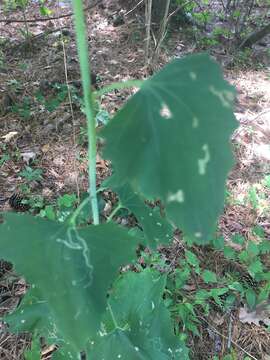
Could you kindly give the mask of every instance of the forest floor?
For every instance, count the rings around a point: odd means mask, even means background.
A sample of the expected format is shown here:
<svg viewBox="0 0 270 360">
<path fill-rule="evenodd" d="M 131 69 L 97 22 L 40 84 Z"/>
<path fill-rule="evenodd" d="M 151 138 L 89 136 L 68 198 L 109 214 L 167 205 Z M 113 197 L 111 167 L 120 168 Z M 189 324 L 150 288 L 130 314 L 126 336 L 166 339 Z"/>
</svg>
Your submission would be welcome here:
<svg viewBox="0 0 270 360">
<path fill-rule="evenodd" d="M 70 16 L 50 21 L 29 23 L 30 43 L 24 35 L 26 30 L 23 23 L 0 23 L 0 184 L 0 211 L 19 211 L 17 204 L 6 201 L 16 192 L 26 198 L 29 211 L 35 214 L 42 212 L 47 205 L 54 204 L 56 209 L 60 197 L 68 193 L 77 197 L 86 191 L 88 186 L 85 118 L 80 109 L 81 87 L 74 32 Z M 240 235 L 247 241 L 260 241 L 260 237 L 270 240 L 270 62 L 260 63 L 259 58 L 247 59 L 237 57 L 230 67 L 232 58 L 219 48 L 211 53 L 224 67 L 225 78 L 238 89 L 235 113 L 239 126 L 232 139 L 236 163 L 228 178 L 225 209 L 219 220 L 219 232 L 235 251 L 244 246 L 231 242 L 234 235 Z M 146 78 L 149 74 L 149 67 L 145 66 L 144 33 L 143 17 L 139 14 L 136 18 L 133 13 L 126 15 L 128 8 L 121 8 L 116 1 L 107 1 L 87 12 L 88 31 L 92 68 L 96 75 L 96 86 L 100 87 L 113 82 Z M 239 308 L 229 313 L 214 311 L 198 325 L 201 337 L 190 336 L 189 343 L 193 359 L 213 359 L 216 354 L 220 358 L 225 354 L 230 342 L 237 359 L 251 358 L 261 360 L 269 360 L 270 334 L 265 327 L 270 324 L 270 313 L 255 314 L 255 320 L 239 320 Z M 13 276 L 11 282 L 12 268 L 3 262 L 0 269 L 0 316 L 3 316 L 16 306 L 26 290 L 25 280 Z M 201 47 L 179 31 L 170 33 L 164 44 L 161 54 L 153 70 L 158 69 L 172 58 L 200 51 Z M 0 325 L 0 359 L 22 359 L 24 350 L 30 344 L 28 335 L 9 334 L 3 321 Z M 100 123 L 104 122 L 116 112 L 133 92 L 132 90 L 111 92 L 103 97 L 100 106 Z M 217 259 L 215 252 L 198 248 L 201 257 L 220 274 L 227 271 L 228 261 Z M 109 162 L 103 159 L 100 151 L 97 158 L 98 186 L 111 172 Z M 168 261 L 177 262 L 180 255 L 179 239 L 172 246 L 159 251 Z M 103 194 L 105 204 L 102 214 L 104 218 L 109 216 L 115 201 L 110 191 Z M 27 9 L 27 18 L 40 17 L 38 3 Z M 54 15 L 72 11 L 68 4 L 54 5 Z M 22 18 L 21 10 L 11 10 L 8 16 L 12 18 Z M 42 359 L 49 359 L 52 349 L 44 346 Z M 132 221 L 119 218 L 118 222 L 125 226 L 132 226 Z M 124 21 L 117 25 L 115 21 L 121 9 Z M 270 271 L 270 260 L 264 259 L 265 268 Z M 70 85 L 71 97 L 69 101 L 66 83 Z M 1 8 L 0 19 L 7 15 Z M 238 266 L 236 260 L 231 260 L 234 266 Z M 219 351 L 215 350 L 219 343 Z"/>
</svg>

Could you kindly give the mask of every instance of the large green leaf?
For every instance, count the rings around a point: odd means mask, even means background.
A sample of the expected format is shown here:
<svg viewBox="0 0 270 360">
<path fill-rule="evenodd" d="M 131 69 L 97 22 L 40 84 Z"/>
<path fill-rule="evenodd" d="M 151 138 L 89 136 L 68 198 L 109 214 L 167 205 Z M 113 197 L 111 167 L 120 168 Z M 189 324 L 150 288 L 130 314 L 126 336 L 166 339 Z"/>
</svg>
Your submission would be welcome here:
<svg viewBox="0 0 270 360">
<path fill-rule="evenodd" d="M 183 342 L 174 335 L 170 315 L 163 302 L 162 296 L 164 292 L 166 281 L 166 277 L 158 274 L 149 269 L 139 274 L 131 273 L 126 274 L 117 281 L 112 294 L 109 300 L 109 307 L 102 331 L 99 334 L 91 343 L 89 351 L 89 359 L 101 360 L 103 359 L 154 360 L 188 359 L 188 351 Z"/>
<path fill-rule="evenodd" d="M 88 339 L 95 334 L 100 325 L 100 320 L 106 306 L 106 294 L 113 281 L 119 267 L 131 259 L 135 251 L 136 242 L 134 238 L 128 235 L 126 230 L 111 223 L 79 229 L 70 228 L 61 224 L 30 216 L 13 214 L 5 214 L 3 222 L 0 226 L 0 240 L 1 256 L 5 259 L 11 261 L 15 266 L 17 273 L 22 274 L 31 285 L 30 294 L 26 301 L 22 304 L 25 318 L 21 316 L 21 323 L 30 325 L 26 330 L 32 330 L 34 325 L 44 333 L 46 326 L 50 327 L 54 325 L 55 329 L 48 329 L 48 331 L 56 330 L 56 334 L 64 338 L 71 352 L 76 353 L 85 348 Z M 33 307 L 26 307 L 31 305 L 33 299 Z"/>
<path fill-rule="evenodd" d="M 147 206 L 142 198 L 139 194 L 134 192 L 130 184 L 118 185 L 118 178 L 114 175 L 103 183 L 104 186 L 108 187 L 118 194 L 122 206 L 130 210 L 135 216 L 142 228 L 144 236 L 146 240 L 147 245 L 153 248 L 160 244 L 165 244 L 172 240 L 173 236 L 173 228 L 169 222 L 168 222 L 166 217 L 162 217 L 160 213 L 160 208 L 157 206 L 153 208 Z"/>
<path fill-rule="evenodd" d="M 9 331 L 15 333 L 29 332 L 33 334 L 37 334 L 36 338 L 43 337 L 45 338 L 47 344 L 56 344 L 61 347 L 58 351 L 53 353 L 52 359 L 54 360 L 77 359 L 78 352 L 71 347 L 65 342 L 58 329 L 52 312 L 47 301 L 42 300 L 37 287 L 31 287 L 23 298 L 18 308 L 17 308 L 11 313 L 4 317 L 9 326 Z"/>
<path fill-rule="evenodd" d="M 105 138 L 106 142 L 104 153 L 105 158 L 111 159 L 119 177 L 120 184 L 130 183 L 135 191 L 141 193 L 148 199 L 161 199 L 166 208 L 168 216 L 174 224 L 184 230 L 185 234 L 194 240 L 202 243 L 207 241 L 215 226 L 217 217 L 223 206 L 224 194 L 224 186 L 227 174 L 233 163 L 229 139 L 236 126 L 236 122 L 232 111 L 232 105 L 234 97 L 234 89 L 223 79 L 219 66 L 206 55 L 200 54 L 173 61 L 162 70 L 144 83 L 142 87 L 116 115 L 100 134 Z"/>
</svg>

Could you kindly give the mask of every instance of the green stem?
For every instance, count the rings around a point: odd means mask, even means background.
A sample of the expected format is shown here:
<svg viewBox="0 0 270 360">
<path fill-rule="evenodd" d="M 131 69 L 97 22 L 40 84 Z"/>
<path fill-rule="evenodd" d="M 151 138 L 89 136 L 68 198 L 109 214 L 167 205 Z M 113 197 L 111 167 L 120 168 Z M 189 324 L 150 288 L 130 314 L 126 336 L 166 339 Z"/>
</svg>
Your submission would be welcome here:
<svg viewBox="0 0 270 360">
<path fill-rule="evenodd" d="M 107 218 L 107 222 L 110 222 L 118 211 L 122 208 L 123 208 L 122 203 L 121 205 L 120 201 L 111 213 L 109 217 Z"/>
<path fill-rule="evenodd" d="M 73 213 L 69 221 L 70 225 L 75 227 L 76 225 L 76 220 L 78 216 L 82 210 L 89 201 L 90 200 L 89 197 L 85 199 L 84 199 L 76 209 Z"/>
<path fill-rule="evenodd" d="M 80 67 L 83 89 L 85 109 L 87 120 L 88 149 L 88 161 L 89 183 L 89 197 L 92 209 L 93 217 L 93 222 L 95 225 L 99 224 L 99 215 L 96 188 L 96 138 L 95 119 L 93 101 L 91 90 L 91 82 L 90 71 L 91 73 L 90 63 L 88 59 L 88 48 L 86 38 L 86 29 L 84 19 L 83 7 L 82 0 L 72 0 L 74 12 L 74 20 L 79 58 L 80 62 Z"/>
<path fill-rule="evenodd" d="M 109 303 L 107 304 L 108 308 L 108 309 L 110 313 L 113 323 L 115 327 L 115 329 L 118 329 L 119 327 L 115 318 L 111 307 Z"/>
<path fill-rule="evenodd" d="M 142 80 L 130 80 L 123 82 L 113 83 L 107 86 L 105 86 L 101 89 L 97 91 L 93 94 L 95 98 L 97 98 L 111 91 L 121 89 L 127 88 L 136 87 L 140 88 L 142 85 L 144 81 Z"/>
<path fill-rule="evenodd" d="M 128 329 L 128 325 L 126 325 L 122 328 L 119 326 L 117 322 L 112 309 L 110 304 L 108 303 L 107 302 L 108 309 L 110 313 L 113 323 L 115 327 L 115 329 L 118 329 L 122 331 L 126 331 Z"/>
</svg>

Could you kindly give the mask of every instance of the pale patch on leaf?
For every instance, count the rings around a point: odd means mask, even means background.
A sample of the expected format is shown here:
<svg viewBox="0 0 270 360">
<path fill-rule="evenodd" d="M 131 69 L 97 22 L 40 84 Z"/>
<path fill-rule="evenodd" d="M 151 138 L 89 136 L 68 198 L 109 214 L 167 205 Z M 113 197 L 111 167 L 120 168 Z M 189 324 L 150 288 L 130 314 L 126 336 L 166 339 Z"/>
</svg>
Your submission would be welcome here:
<svg viewBox="0 0 270 360">
<path fill-rule="evenodd" d="M 193 128 L 197 128 L 199 125 L 199 119 L 197 117 L 193 117 L 192 122 L 192 126 Z"/>
<path fill-rule="evenodd" d="M 223 107 L 228 108 L 230 108 L 233 100 L 234 99 L 234 95 L 232 92 L 225 90 L 223 91 L 217 90 L 212 84 L 209 88 L 210 92 L 217 97 L 218 97 L 221 102 Z"/>
<path fill-rule="evenodd" d="M 174 202 L 183 203 L 185 201 L 184 198 L 184 194 L 183 190 L 179 189 L 181 190 L 179 190 L 175 193 L 169 193 L 167 199 L 168 202 Z"/>
<path fill-rule="evenodd" d="M 199 174 L 201 175 L 205 175 L 206 173 L 206 167 L 210 160 L 210 155 L 209 148 L 207 144 L 205 144 L 202 146 L 202 150 L 203 150 L 205 154 L 204 153 L 204 158 L 198 160 Z"/>
<path fill-rule="evenodd" d="M 163 102 L 162 107 L 160 111 L 160 115 L 164 118 L 166 119 L 170 119 L 172 118 L 172 114 L 168 106 L 164 103 Z"/>
<path fill-rule="evenodd" d="M 191 79 L 191 80 L 195 81 L 197 78 L 197 74 L 196 73 L 191 71 L 189 74 Z"/>
</svg>

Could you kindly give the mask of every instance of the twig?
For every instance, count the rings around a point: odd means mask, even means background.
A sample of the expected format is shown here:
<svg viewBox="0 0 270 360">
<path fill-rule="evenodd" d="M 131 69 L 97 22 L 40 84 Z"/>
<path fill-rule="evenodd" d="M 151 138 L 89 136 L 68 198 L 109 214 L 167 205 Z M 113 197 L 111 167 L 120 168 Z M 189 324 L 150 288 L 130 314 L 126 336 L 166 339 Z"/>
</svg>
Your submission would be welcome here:
<svg viewBox="0 0 270 360">
<path fill-rule="evenodd" d="M 168 14 L 169 9 L 170 1 L 167 2 L 167 4 L 164 15 L 163 20 L 159 34 L 159 37 L 157 42 L 156 40 L 155 52 L 152 60 L 154 61 L 154 60 L 158 58 L 161 45 L 167 33 L 167 29 L 170 18 L 174 15 L 180 10 L 182 9 L 192 1 L 188 0 L 183 4 L 177 7 L 172 13 Z"/>
<path fill-rule="evenodd" d="M 261 116 L 265 114 L 270 112 L 270 108 L 267 108 L 265 109 L 259 113 L 257 114 L 250 120 L 251 122 L 256 120 Z"/>
<path fill-rule="evenodd" d="M 228 335 L 228 339 L 227 346 L 228 350 L 230 350 L 232 341 L 232 316 L 231 311 L 229 315 L 229 320 Z"/>
<path fill-rule="evenodd" d="M 177 7 L 173 12 L 168 15 L 166 22 L 166 26 L 168 25 L 170 18 L 174 15 L 179 11 L 181 10 L 190 3 L 191 3 L 191 0 L 187 1 L 183 4 Z"/>
<path fill-rule="evenodd" d="M 164 14 L 162 22 L 160 29 L 160 33 L 159 37 L 153 58 L 153 61 L 155 57 L 156 59 L 159 57 L 160 49 L 162 43 L 167 33 L 167 27 L 168 21 L 167 23 L 169 10 L 171 0 L 167 0 L 166 2 Z"/>
<path fill-rule="evenodd" d="M 152 10 L 152 0 L 145 0 L 145 12 L 146 30 L 146 36 L 145 55 L 145 61 L 147 66 L 149 62 L 149 51 L 150 41 L 151 35 L 150 37 L 151 32 L 151 28 Z"/>
<path fill-rule="evenodd" d="M 125 15 L 126 16 L 130 14 L 132 12 L 143 3 L 144 0 L 140 0 L 138 4 L 137 2 L 137 5 L 127 12 Z"/>
<path fill-rule="evenodd" d="M 223 0 L 220 0 L 224 11 L 226 11 L 226 7 Z"/>
<path fill-rule="evenodd" d="M 202 316 L 200 315 L 197 316 L 200 318 L 208 324 L 208 326 L 210 326 L 214 332 L 222 337 L 227 340 L 228 340 L 228 337 L 221 333 L 212 325 Z M 251 358 L 255 360 L 259 360 L 248 352 L 235 342 L 236 341 L 231 340 L 231 343 L 235 346 L 240 350 L 242 351 Z"/>
<path fill-rule="evenodd" d="M 20 23 L 39 22 L 43 22 L 47 21 L 56 20 L 67 17 L 69 17 L 73 16 L 74 13 L 72 12 L 66 14 L 53 17 L 42 18 L 28 19 L 23 20 L 19 19 L 0 19 L 0 23 L 7 23 L 5 24 L 14 23 Z M 84 11 L 87 11 L 93 8 L 103 1 L 104 0 L 98 0 L 93 4 L 89 5 L 89 6 L 84 8 Z"/>
<path fill-rule="evenodd" d="M 62 27 L 60 27 L 50 30 L 45 31 L 41 33 L 34 35 L 31 37 L 31 40 L 35 40 L 39 38 L 42 38 L 43 36 L 47 36 L 59 31 L 61 31 L 65 29 L 68 29 L 68 27 L 66 26 Z"/>
</svg>

